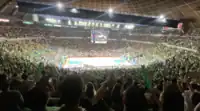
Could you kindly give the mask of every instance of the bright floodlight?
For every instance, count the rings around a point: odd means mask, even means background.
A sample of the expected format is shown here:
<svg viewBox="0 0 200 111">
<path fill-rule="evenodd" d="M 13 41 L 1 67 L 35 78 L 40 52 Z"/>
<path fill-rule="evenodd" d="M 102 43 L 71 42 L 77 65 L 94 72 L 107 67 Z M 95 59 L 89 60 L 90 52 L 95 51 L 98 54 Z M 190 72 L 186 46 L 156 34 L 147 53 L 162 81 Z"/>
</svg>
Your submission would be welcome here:
<svg viewBox="0 0 200 111">
<path fill-rule="evenodd" d="M 74 8 L 70 10 L 72 11 L 70 12 L 74 13 L 78 13 L 78 10 L 75 8 Z"/>
<path fill-rule="evenodd" d="M 157 19 L 158 22 L 166 23 L 167 21 L 164 15 L 160 15 Z"/>
<path fill-rule="evenodd" d="M 63 8 L 63 4 L 59 2 L 58 1 L 57 6 L 60 10 L 61 9 Z"/>
<path fill-rule="evenodd" d="M 17 5 L 14 7 L 18 8 L 20 6 Z"/>
<path fill-rule="evenodd" d="M 113 13 L 113 9 L 111 8 L 109 8 L 108 12 L 111 13 Z"/>
<path fill-rule="evenodd" d="M 127 29 L 131 29 L 130 30 L 134 28 L 136 26 L 133 24 L 128 24 L 130 25 L 125 25 L 126 30 Z"/>
<path fill-rule="evenodd" d="M 164 19 L 165 18 L 164 15 L 160 15 L 159 18 L 160 19 Z"/>
</svg>

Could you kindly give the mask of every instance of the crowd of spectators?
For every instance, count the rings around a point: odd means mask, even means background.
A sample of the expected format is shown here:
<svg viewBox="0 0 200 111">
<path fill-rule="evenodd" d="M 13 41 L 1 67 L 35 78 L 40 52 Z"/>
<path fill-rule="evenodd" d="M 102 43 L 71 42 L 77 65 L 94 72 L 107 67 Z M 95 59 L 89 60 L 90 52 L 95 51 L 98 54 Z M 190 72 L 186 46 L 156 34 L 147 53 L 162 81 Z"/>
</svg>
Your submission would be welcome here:
<svg viewBox="0 0 200 111">
<path fill-rule="evenodd" d="M 7 25 L 5 26 L 0 26 L 1 28 L 0 33 L 0 37 L 13 38 L 17 38 L 22 37 L 20 38 L 41 37 L 39 38 L 46 37 L 72 37 L 76 36 L 81 37 L 81 36 L 86 37 L 90 35 L 90 31 L 88 30 L 82 30 L 84 29 L 79 30 L 75 30 L 71 28 L 61 28 L 57 27 L 57 28 L 37 26 L 18 25 L 11 26 Z"/>
<path fill-rule="evenodd" d="M 26 74 L 22 74 L 21 77 L 15 74 L 11 77 L 5 74 L 0 75 L 1 84 L 0 85 L 1 92 L 0 95 L 0 105 L 2 111 L 48 111 L 113 111 L 135 111 L 133 110 L 142 111 L 161 111 L 159 110 L 168 111 L 199 111 L 199 95 L 199 85 L 195 82 L 185 76 L 184 77 L 169 79 L 171 78 L 163 78 L 163 80 L 153 82 L 153 86 L 148 88 L 144 80 L 133 78 L 126 74 L 116 77 L 113 73 L 108 73 L 106 78 L 102 79 L 102 81 L 93 80 L 89 82 L 84 81 L 83 76 L 78 73 L 67 74 L 58 77 L 54 77 L 46 76 L 44 71 L 42 72 L 43 76 L 41 78 L 38 82 L 33 80 L 30 76 Z"/>
<path fill-rule="evenodd" d="M 36 40 L 12 41 L 7 40 L 0 43 L 0 105 L 1 111 L 20 111 L 24 110 L 39 111 L 49 111 L 53 110 L 62 111 L 111 111 L 124 111 L 150 111 L 148 110 L 156 111 L 199 111 L 200 105 L 200 98 L 198 80 L 198 75 L 200 64 L 198 49 L 198 39 L 190 38 L 179 38 L 165 37 L 150 38 L 146 37 L 134 37 L 138 40 L 148 41 L 149 40 L 154 43 L 147 51 L 143 51 L 144 56 L 147 56 L 147 53 L 153 55 L 159 55 L 154 57 L 162 57 L 163 61 L 156 61 L 153 63 L 137 68 L 125 69 L 127 68 L 98 70 L 86 70 L 72 71 L 64 69 L 60 69 L 54 64 L 49 64 L 46 62 L 47 56 L 31 56 L 39 50 L 45 50 L 47 54 L 52 53 L 52 56 L 55 56 L 57 52 L 53 49 L 52 45 L 66 47 L 64 53 L 72 56 L 79 54 L 82 56 L 96 56 L 100 55 L 105 56 L 111 56 L 129 52 L 134 55 L 134 49 L 143 50 L 150 46 L 142 47 L 142 43 L 134 43 L 115 41 L 109 42 L 109 44 L 99 45 L 89 44 L 87 40 L 62 40 L 48 39 L 49 33 L 44 30 L 24 28 L 3 27 L 0 34 L 4 37 L 13 38 L 34 36 L 39 38 Z M 162 44 L 163 42 L 170 44 L 197 50 L 196 52 L 192 52 L 177 48 L 168 47 Z M 194 78 L 190 78 L 189 73 L 197 73 Z M 44 42 L 38 37 L 45 38 L 49 41 L 48 42 Z M 52 35 L 55 31 L 50 31 Z M 153 42 L 154 38 L 158 42 Z M 77 52 L 73 55 L 73 52 L 75 51 Z M 85 53 L 91 51 L 89 54 Z"/>
</svg>

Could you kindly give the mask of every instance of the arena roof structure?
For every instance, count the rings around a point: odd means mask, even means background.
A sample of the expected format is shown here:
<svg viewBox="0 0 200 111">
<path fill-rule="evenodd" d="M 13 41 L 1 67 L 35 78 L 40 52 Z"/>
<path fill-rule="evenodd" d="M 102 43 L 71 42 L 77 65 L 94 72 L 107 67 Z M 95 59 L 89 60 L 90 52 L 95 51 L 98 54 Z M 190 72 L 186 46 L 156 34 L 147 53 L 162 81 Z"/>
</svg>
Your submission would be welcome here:
<svg viewBox="0 0 200 111">
<path fill-rule="evenodd" d="M 195 28 L 200 26 L 200 12 L 199 14 L 200 8 L 200 0 L 61 0 L 60 2 L 64 4 L 64 6 L 69 7 L 71 7 L 79 9 L 87 9 L 92 10 L 105 12 L 106 11 L 110 8 L 112 8 L 113 12 L 123 14 L 130 14 L 144 16 L 152 17 L 159 16 L 162 14 L 166 16 L 166 18 L 170 19 L 181 20 L 185 22 L 189 22 L 190 26 Z M 57 0 L 34 0 L 34 2 L 38 2 L 46 4 L 46 3 L 51 4 L 57 2 Z"/>
<path fill-rule="evenodd" d="M 200 7 L 200 0 L 60 0 L 60 3 L 62 3 L 64 7 L 69 8 L 73 8 L 85 10 L 104 12 L 109 11 L 107 10 L 112 9 L 113 13 L 123 14 L 128 15 L 142 16 L 149 17 L 157 17 L 161 15 L 164 15 L 167 19 L 180 20 L 185 24 L 189 24 L 190 27 L 195 28 L 199 28 L 200 26 L 200 13 L 199 15 Z M 32 2 L 42 4 L 48 4 L 55 5 L 59 2 L 56 0 L 19 0 L 21 1 Z M 7 0 L 1 0 L 1 4 L 5 5 L 6 1 Z"/>
<path fill-rule="evenodd" d="M 63 0 L 59 1 L 62 2 L 65 6 L 69 6 L 77 8 L 94 10 L 99 11 L 105 11 L 109 9 L 109 8 L 113 8 L 114 11 L 118 13 L 129 14 L 139 15 L 146 16 L 156 16 L 161 14 L 165 14 L 166 15 L 170 18 L 174 19 L 178 19 L 186 14 L 186 11 L 188 11 L 188 13 L 195 13 L 199 7 L 198 4 L 199 6 L 200 1 L 198 0 L 147 0 L 149 1 L 145 0 Z M 49 3 L 49 4 L 57 2 L 56 0 L 34 0 L 34 2 Z"/>
</svg>

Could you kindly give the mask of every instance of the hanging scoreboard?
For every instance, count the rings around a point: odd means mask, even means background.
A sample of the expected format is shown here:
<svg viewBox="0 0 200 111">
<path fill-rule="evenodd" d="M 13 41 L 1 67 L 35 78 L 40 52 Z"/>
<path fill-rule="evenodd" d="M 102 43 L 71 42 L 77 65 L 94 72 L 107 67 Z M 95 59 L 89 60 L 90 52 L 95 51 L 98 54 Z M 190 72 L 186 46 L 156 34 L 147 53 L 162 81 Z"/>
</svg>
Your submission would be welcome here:
<svg viewBox="0 0 200 111">
<path fill-rule="evenodd" d="M 106 44 L 107 42 L 108 37 L 109 35 L 109 31 L 108 30 L 98 29 L 94 29 L 92 30 L 91 31 L 91 43 L 100 44 Z"/>
</svg>

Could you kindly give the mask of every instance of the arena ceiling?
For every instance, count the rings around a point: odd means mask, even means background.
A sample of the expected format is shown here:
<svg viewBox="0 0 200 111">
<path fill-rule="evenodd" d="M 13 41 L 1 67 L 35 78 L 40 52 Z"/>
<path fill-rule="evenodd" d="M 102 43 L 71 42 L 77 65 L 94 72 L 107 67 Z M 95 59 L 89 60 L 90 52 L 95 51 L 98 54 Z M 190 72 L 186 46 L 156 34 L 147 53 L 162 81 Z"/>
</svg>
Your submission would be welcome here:
<svg viewBox="0 0 200 111">
<path fill-rule="evenodd" d="M 190 22 L 191 27 L 200 27 L 200 0 L 62 0 L 59 2 L 65 3 L 65 6 L 69 6 L 78 8 L 94 10 L 99 11 L 106 11 L 110 8 L 113 8 L 114 12 L 119 13 L 126 14 L 130 14 L 146 16 L 158 16 L 162 14 L 166 16 L 167 18 L 172 19 L 180 20 L 181 19 L 185 21 L 186 22 Z M 34 0 L 34 2 L 53 3 L 57 2 L 57 0 Z"/>
<path fill-rule="evenodd" d="M 115 13 L 128 14 L 138 15 L 143 16 L 158 16 L 162 14 L 166 16 L 167 18 L 171 19 L 180 20 L 180 19 L 184 21 L 185 22 L 189 22 L 190 26 L 193 27 L 200 27 L 200 0 L 60 0 L 61 3 L 65 4 L 66 7 L 74 7 L 80 9 L 86 9 L 98 11 L 106 11 L 110 8 L 112 8 L 113 9 Z M 56 0 L 23 0 L 25 1 L 38 2 L 46 4 L 53 4 L 59 2 Z M 1 0 L 1 6 L 5 4 L 7 0 Z M 13 0 L 8 0 L 11 1 Z"/>
</svg>

